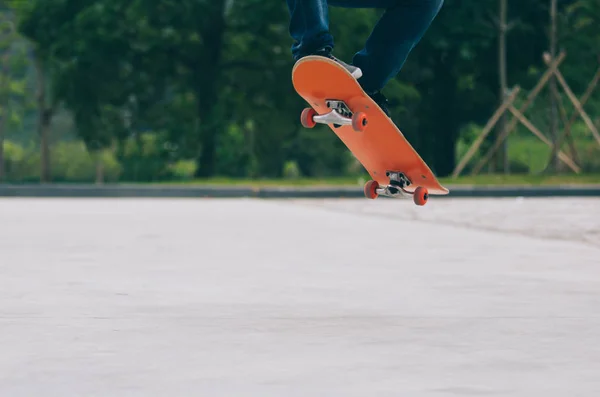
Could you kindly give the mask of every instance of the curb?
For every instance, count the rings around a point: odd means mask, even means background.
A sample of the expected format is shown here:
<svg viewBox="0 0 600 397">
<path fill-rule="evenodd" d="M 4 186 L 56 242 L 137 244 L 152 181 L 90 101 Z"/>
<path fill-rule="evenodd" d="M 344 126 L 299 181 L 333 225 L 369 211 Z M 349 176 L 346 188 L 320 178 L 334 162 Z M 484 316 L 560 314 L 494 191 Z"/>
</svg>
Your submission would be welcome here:
<svg viewBox="0 0 600 397">
<path fill-rule="evenodd" d="M 457 198 L 458 197 L 489 197 L 493 198 L 512 197 L 600 197 L 600 185 L 583 185 L 579 186 L 573 185 L 558 185 L 556 186 L 460 186 L 448 187 L 450 193 L 447 197 Z"/>
<path fill-rule="evenodd" d="M 40 185 L 6 185 L 0 185 L 0 197 L 91 198 L 265 198 L 364 198 L 362 187 L 264 187 L 260 188 L 244 187 L 198 186 L 175 186 L 171 185 L 151 186 L 123 185 L 68 185 L 64 184 Z M 435 199 L 441 198 L 510 197 L 600 197 L 600 185 L 592 186 L 448 186 L 450 193 L 445 196 L 431 196 Z"/>
</svg>

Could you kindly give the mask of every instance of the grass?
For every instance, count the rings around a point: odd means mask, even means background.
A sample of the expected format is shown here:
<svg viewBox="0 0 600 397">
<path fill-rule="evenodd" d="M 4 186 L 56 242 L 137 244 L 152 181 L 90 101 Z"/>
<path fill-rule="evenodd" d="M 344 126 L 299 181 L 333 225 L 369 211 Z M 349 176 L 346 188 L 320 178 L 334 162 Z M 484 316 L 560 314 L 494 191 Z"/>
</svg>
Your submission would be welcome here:
<svg viewBox="0 0 600 397">
<path fill-rule="evenodd" d="M 593 184 L 600 185 L 600 174 L 593 174 L 577 175 L 565 174 L 563 175 L 488 175 L 468 176 L 460 177 L 456 179 L 448 178 L 440 178 L 441 184 L 454 185 L 475 185 L 479 186 L 490 185 L 517 185 L 536 186 L 569 185 L 578 185 Z"/>
<path fill-rule="evenodd" d="M 473 177 L 468 176 L 470 168 L 480 160 L 481 152 L 470 161 L 462 176 L 456 179 L 448 178 L 440 178 L 441 184 L 456 185 L 518 185 L 523 186 L 580 185 L 593 184 L 600 185 L 600 151 L 596 142 L 587 131 L 585 126 L 580 123 L 575 125 L 572 131 L 577 154 L 577 163 L 585 169 L 579 175 L 575 174 L 561 162 L 563 167 L 567 172 L 556 175 L 545 175 L 544 171 L 551 155 L 551 148 L 538 138 L 522 128 L 520 133 L 514 133 L 508 137 L 508 147 L 510 169 L 518 171 L 513 175 L 497 174 L 493 175 L 485 174 Z M 461 160 L 470 145 L 459 142 L 457 149 L 457 158 Z M 563 142 L 563 152 L 570 156 L 570 152 L 567 145 Z"/>
<path fill-rule="evenodd" d="M 516 186 L 540 186 L 573 185 L 588 185 L 595 184 L 600 185 L 600 174 L 574 175 L 569 174 L 561 175 L 484 175 L 474 176 L 464 176 L 457 178 L 440 178 L 440 182 L 446 186 L 501 186 L 505 185 Z M 367 181 L 367 177 L 321 178 L 279 179 L 263 179 L 257 180 L 225 178 L 212 178 L 180 182 L 166 182 L 160 184 L 183 185 L 245 186 L 256 187 L 273 187 L 277 186 L 294 187 L 345 186 L 361 186 Z"/>
<path fill-rule="evenodd" d="M 542 174 L 551 152 L 549 147 L 536 137 L 527 132 L 509 137 L 509 159 L 512 169 L 523 168 L 530 171 L 511 175 L 497 174 L 484 174 L 470 177 L 468 168 L 463 172 L 467 175 L 456 178 L 447 177 L 439 178 L 441 183 L 446 186 L 546 186 L 569 185 L 600 185 L 600 152 L 596 142 L 580 126 L 574 130 L 575 138 L 575 144 L 582 163 L 592 167 L 593 172 L 577 174 L 569 173 L 554 175 L 548 175 Z M 214 178 L 176 182 L 167 182 L 158 184 L 191 185 L 241 186 L 256 187 L 282 186 L 286 187 L 351 186 L 362 186 L 370 178 L 366 172 L 361 175 L 346 177 L 282 179 L 255 179 Z M 460 159 L 468 147 L 464 145 L 459 145 L 456 158 Z M 478 161 L 477 157 L 470 161 L 471 166 Z"/>
</svg>

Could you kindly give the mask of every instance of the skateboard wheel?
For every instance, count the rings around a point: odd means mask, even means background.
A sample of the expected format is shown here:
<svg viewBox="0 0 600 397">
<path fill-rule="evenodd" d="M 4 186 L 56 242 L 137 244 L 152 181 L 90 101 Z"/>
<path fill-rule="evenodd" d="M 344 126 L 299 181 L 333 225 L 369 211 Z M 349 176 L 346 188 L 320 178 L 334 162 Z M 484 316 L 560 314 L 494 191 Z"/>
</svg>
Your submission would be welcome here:
<svg viewBox="0 0 600 397">
<path fill-rule="evenodd" d="M 379 186 L 378 182 L 374 180 L 370 180 L 365 184 L 364 189 L 364 193 L 367 199 L 376 199 L 378 196 L 377 189 Z"/>
<path fill-rule="evenodd" d="M 360 132 L 364 131 L 366 129 L 367 123 L 367 118 L 366 114 L 361 112 L 358 112 L 353 114 L 352 121 L 352 126 L 355 131 Z"/>
<path fill-rule="evenodd" d="M 306 108 L 302 111 L 301 116 L 301 124 L 306 128 L 313 128 L 316 124 L 316 123 L 313 118 L 317 113 L 313 108 Z"/>
<path fill-rule="evenodd" d="M 415 191 L 413 197 L 414 203 L 417 205 L 421 206 L 425 205 L 428 200 L 428 191 L 426 188 L 419 186 Z"/>
</svg>

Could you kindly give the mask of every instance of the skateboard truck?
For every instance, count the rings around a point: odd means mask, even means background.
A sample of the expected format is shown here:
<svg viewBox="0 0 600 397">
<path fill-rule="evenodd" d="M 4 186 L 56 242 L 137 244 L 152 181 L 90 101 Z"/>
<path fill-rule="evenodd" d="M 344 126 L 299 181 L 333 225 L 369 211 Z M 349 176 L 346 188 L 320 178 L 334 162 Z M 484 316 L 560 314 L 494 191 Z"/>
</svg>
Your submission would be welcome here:
<svg viewBox="0 0 600 397">
<path fill-rule="evenodd" d="M 364 193 L 367 198 L 374 199 L 381 195 L 396 198 L 413 198 L 414 203 L 421 206 L 425 205 L 428 199 L 428 192 L 426 188 L 418 186 L 413 193 L 405 189 L 407 187 L 411 185 L 411 181 L 403 173 L 395 171 L 386 171 L 386 175 L 389 179 L 389 185 L 381 186 L 376 180 L 371 180 L 366 183 L 364 187 Z"/>
<path fill-rule="evenodd" d="M 343 101 L 329 99 L 325 101 L 330 111 L 324 114 L 319 114 L 312 108 L 305 108 L 301 115 L 301 123 L 306 128 L 313 128 L 317 123 L 324 124 L 332 124 L 336 126 L 351 125 L 354 130 L 358 132 L 361 132 L 365 130 L 367 125 L 367 118 L 365 113 L 361 112 L 353 113 L 347 104 Z"/>
</svg>

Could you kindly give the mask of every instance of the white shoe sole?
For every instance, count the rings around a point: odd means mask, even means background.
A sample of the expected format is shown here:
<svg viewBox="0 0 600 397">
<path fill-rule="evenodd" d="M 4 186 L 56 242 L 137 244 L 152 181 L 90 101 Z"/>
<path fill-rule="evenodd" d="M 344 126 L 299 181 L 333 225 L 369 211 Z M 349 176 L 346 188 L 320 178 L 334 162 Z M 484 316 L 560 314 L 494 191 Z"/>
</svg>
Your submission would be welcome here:
<svg viewBox="0 0 600 397">
<path fill-rule="evenodd" d="M 358 68 L 358 69 L 353 72 L 352 75 L 355 79 L 360 79 L 358 78 L 362 77 L 362 73 L 361 69 Z"/>
</svg>

